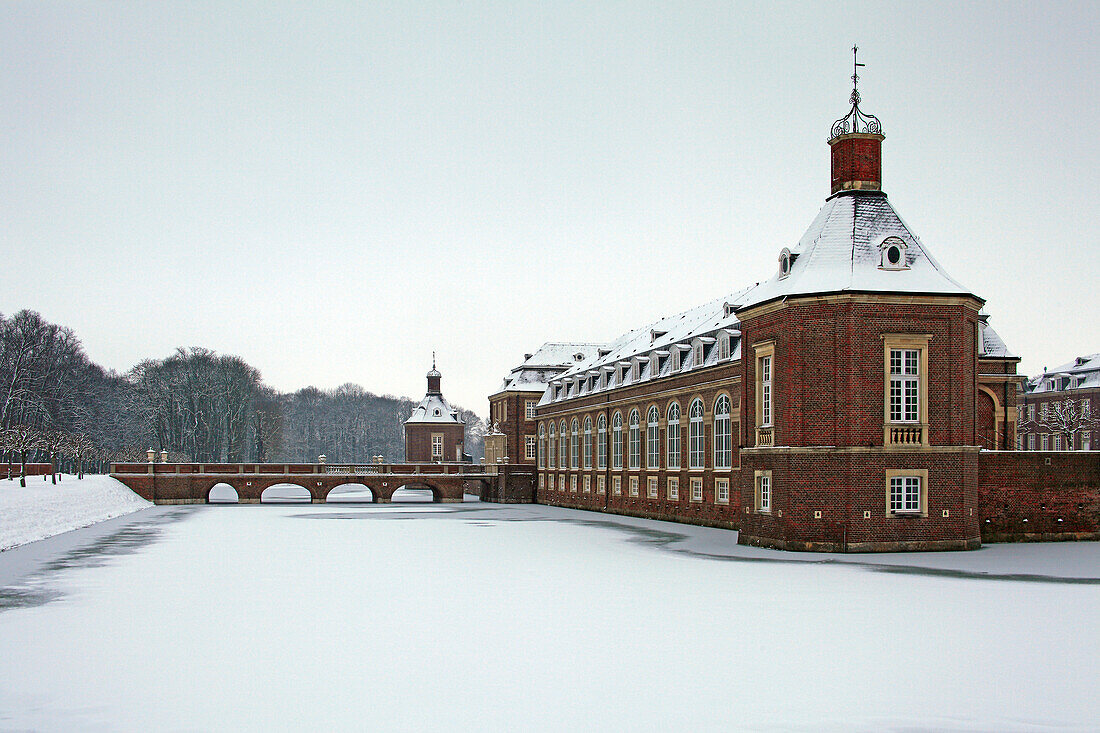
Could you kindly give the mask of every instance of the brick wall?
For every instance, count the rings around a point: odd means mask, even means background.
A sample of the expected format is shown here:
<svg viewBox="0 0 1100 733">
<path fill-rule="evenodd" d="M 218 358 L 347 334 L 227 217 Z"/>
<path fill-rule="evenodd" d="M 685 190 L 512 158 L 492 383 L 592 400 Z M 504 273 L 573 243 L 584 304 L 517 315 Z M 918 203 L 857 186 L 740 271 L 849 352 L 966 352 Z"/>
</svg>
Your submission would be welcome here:
<svg viewBox="0 0 1100 733">
<path fill-rule="evenodd" d="M 405 425 L 405 461 L 410 462 L 432 462 L 431 447 L 431 435 L 435 433 L 443 433 L 443 462 L 454 462 L 461 459 L 464 442 L 464 426 L 460 424 L 438 423 L 413 423 Z"/>
<path fill-rule="evenodd" d="M 978 498 L 982 541 L 989 542 L 1032 540 L 1100 539 L 1100 452 L 1013 452 L 982 452 L 979 456 Z"/>
</svg>

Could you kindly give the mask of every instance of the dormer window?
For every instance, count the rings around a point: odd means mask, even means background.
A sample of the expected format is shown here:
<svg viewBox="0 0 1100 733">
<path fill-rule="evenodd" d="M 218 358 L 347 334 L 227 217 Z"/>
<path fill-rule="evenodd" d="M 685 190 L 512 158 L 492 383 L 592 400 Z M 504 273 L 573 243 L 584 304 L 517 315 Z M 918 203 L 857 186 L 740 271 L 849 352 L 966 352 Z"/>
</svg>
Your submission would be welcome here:
<svg viewBox="0 0 1100 733">
<path fill-rule="evenodd" d="M 678 372 L 681 367 L 681 352 L 678 346 L 672 349 L 671 355 L 672 363 L 671 370 L 674 372 Z"/>
<path fill-rule="evenodd" d="M 701 340 L 697 339 L 693 342 L 692 348 L 693 354 L 693 362 L 692 366 L 696 368 L 702 366 L 704 358 L 704 346 Z"/>
<path fill-rule="evenodd" d="M 441 415 L 441 410 L 438 408 L 437 407 L 434 411 L 434 416 L 438 417 L 439 416 Z"/>
<path fill-rule="evenodd" d="M 784 248 L 781 253 L 779 259 L 779 278 L 782 279 L 786 277 L 790 274 L 791 268 L 796 257 L 788 248 Z"/>
<path fill-rule="evenodd" d="M 728 360 L 730 357 L 730 338 L 729 334 L 723 333 L 718 336 L 718 360 Z"/>
<path fill-rule="evenodd" d="M 578 352 L 573 355 L 574 360 L 578 362 L 583 361 L 584 357 L 583 353 Z"/>
<path fill-rule="evenodd" d="M 632 380 L 636 381 L 640 380 L 641 374 L 641 360 L 636 358 L 632 364 Z"/>
<path fill-rule="evenodd" d="M 907 245 L 904 240 L 898 237 L 888 237 L 880 244 L 881 256 L 880 269 L 889 270 L 901 270 L 908 269 L 908 264 L 906 260 L 906 251 Z"/>
<path fill-rule="evenodd" d="M 726 301 L 723 305 L 723 317 L 729 318 L 734 313 L 736 306 Z"/>
</svg>

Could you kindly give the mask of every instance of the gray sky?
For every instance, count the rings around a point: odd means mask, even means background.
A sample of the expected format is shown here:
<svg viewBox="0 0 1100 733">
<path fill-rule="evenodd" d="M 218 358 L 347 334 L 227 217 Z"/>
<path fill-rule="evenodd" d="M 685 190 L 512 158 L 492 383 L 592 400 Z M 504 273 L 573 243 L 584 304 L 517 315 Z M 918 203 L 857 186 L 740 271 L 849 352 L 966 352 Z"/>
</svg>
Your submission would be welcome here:
<svg viewBox="0 0 1100 733">
<path fill-rule="evenodd" d="M 827 196 L 829 124 L 848 109 L 852 42 L 861 47 L 863 109 L 881 118 L 885 131 L 883 179 L 894 204 L 949 273 L 986 300 L 992 323 L 1030 374 L 1100 348 L 1097 302 L 1100 96 L 1096 37 L 1100 4 L 734 3 L 264 3 L 6 3 L 0 6 L 0 115 L 4 138 L 0 168 L 0 312 L 29 308 L 76 330 L 92 359 L 117 371 L 192 344 L 242 356 L 279 390 L 357 382 L 374 392 L 421 396 L 433 348 L 451 401 L 485 414 L 487 396 L 522 355 L 548 340 L 602 340 L 771 276 L 781 247 L 795 244 Z"/>
</svg>

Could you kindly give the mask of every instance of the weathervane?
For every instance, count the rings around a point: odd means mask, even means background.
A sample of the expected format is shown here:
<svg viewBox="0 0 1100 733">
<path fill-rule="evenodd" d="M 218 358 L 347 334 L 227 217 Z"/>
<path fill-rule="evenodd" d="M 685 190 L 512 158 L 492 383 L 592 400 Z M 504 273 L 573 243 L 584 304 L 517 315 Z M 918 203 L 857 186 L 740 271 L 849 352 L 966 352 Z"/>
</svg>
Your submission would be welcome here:
<svg viewBox="0 0 1100 733">
<path fill-rule="evenodd" d="M 881 123 L 875 116 L 864 113 L 858 106 L 861 100 L 858 90 L 858 84 L 859 78 L 858 69 L 867 65 L 858 61 L 858 46 L 853 44 L 853 72 L 852 77 L 853 87 L 849 102 L 853 106 L 848 114 L 834 122 L 831 132 L 830 140 L 845 134 L 856 133 L 875 134 L 882 135 Z"/>
</svg>

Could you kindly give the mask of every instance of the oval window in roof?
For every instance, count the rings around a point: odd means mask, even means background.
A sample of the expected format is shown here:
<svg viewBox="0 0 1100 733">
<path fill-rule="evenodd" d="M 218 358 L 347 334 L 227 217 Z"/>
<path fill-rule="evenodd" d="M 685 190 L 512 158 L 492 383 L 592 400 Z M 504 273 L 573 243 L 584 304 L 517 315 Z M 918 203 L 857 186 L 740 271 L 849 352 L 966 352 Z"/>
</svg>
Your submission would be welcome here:
<svg viewBox="0 0 1100 733">
<path fill-rule="evenodd" d="M 895 236 L 886 238 L 880 245 L 881 255 L 880 269 L 896 270 L 909 269 L 905 256 L 907 245 L 901 238 Z"/>
</svg>

